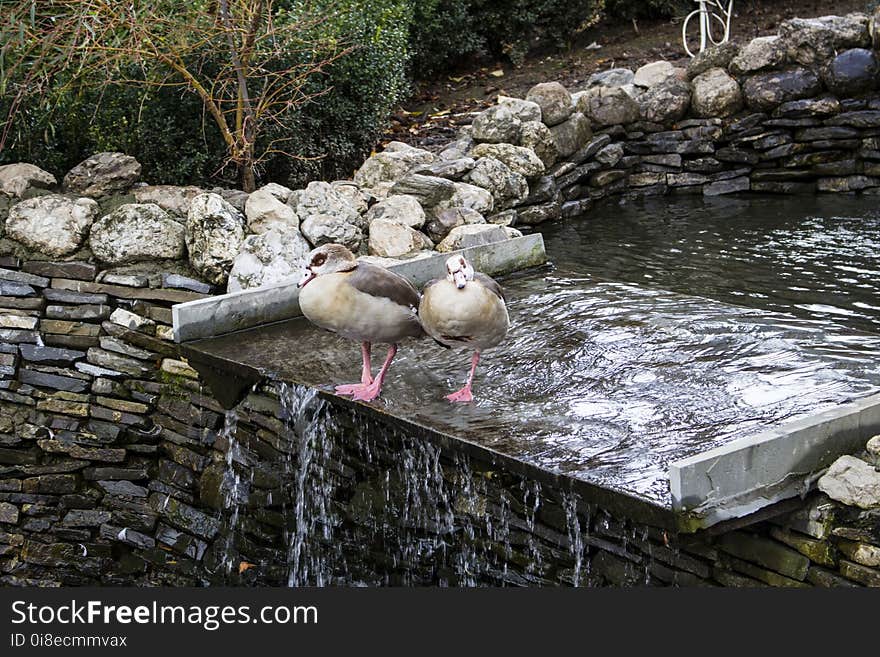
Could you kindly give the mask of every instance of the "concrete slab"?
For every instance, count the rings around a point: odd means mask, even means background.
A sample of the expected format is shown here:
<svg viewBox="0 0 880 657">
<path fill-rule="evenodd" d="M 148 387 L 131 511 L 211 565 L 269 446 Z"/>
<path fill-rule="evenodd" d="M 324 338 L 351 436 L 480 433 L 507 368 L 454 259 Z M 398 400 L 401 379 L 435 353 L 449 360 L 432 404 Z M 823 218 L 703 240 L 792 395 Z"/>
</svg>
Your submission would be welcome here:
<svg viewBox="0 0 880 657">
<path fill-rule="evenodd" d="M 298 289 L 295 284 L 283 283 L 174 305 L 172 309 L 174 338 L 178 343 L 222 335 L 256 326 L 285 320 L 301 315 L 298 302 Z M 477 270 L 495 276 L 544 264 L 547 260 L 542 234 L 537 233 L 497 243 L 471 247 L 460 251 L 470 260 Z M 438 253 L 429 257 L 399 262 L 388 268 L 403 276 L 419 287 L 431 280 L 445 274 L 445 261 L 453 253 Z"/>
<path fill-rule="evenodd" d="M 673 509 L 688 515 L 697 527 L 707 527 L 723 521 L 751 514 L 764 507 L 782 500 L 806 493 L 824 469 L 840 456 L 860 450 L 868 439 L 880 430 L 880 395 L 872 395 L 808 417 L 789 422 L 756 435 L 732 441 L 728 444 L 672 463 L 669 472 Z"/>
</svg>

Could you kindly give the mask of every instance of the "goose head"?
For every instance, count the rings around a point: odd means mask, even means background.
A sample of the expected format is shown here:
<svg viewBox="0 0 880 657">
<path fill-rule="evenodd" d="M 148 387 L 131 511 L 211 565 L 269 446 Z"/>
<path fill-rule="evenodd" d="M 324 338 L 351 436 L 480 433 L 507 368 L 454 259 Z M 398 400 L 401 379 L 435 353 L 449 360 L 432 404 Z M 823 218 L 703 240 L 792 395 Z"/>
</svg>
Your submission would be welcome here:
<svg viewBox="0 0 880 657">
<path fill-rule="evenodd" d="M 355 256 L 344 246 L 337 244 L 326 244 L 312 250 L 306 257 L 306 265 L 304 273 L 297 287 L 302 288 L 317 276 L 340 272 L 351 271 L 358 264 Z"/>
<path fill-rule="evenodd" d="M 466 286 L 467 282 L 473 280 L 474 276 L 474 269 L 466 259 L 461 255 L 455 255 L 446 260 L 447 280 L 455 284 L 458 289 L 462 289 Z"/>
</svg>

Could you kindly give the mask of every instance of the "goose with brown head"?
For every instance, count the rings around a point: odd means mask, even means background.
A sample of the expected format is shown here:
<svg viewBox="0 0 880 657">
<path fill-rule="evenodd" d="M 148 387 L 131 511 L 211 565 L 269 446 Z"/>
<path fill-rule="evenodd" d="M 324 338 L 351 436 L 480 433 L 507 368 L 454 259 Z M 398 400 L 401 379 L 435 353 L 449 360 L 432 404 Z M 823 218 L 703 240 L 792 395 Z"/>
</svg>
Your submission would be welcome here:
<svg viewBox="0 0 880 657">
<path fill-rule="evenodd" d="M 422 336 L 423 332 L 417 314 L 419 292 L 405 279 L 382 267 L 358 261 L 348 249 L 338 244 L 326 244 L 308 253 L 306 270 L 299 284 L 299 301 L 302 312 L 315 325 L 362 344 L 363 367 L 361 383 L 336 386 L 336 392 L 363 401 L 370 401 L 378 397 L 388 369 L 397 351 L 399 342 L 405 338 Z M 376 378 L 372 378 L 371 361 L 371 347 L 372 343 L 384 343 L 390 345 L 387 357 Z"/>
</svg>

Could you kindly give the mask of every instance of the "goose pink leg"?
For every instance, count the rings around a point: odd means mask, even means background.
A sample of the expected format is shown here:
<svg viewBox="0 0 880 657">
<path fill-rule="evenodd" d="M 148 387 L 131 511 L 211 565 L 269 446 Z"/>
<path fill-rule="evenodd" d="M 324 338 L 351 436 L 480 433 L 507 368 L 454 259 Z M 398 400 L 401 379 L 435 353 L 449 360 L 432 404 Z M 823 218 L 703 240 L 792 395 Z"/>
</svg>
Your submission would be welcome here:
<svg viewBox="0 0 880 657">
<path fill-rule="evenodd" d="M 473 354 L 470 372 L 465 386 L 459 390 L 446 396 L 445 398 L 452 402 L 472 402 L 474 398 L 472 392 L 472 384 L 476 368 L 480 358 L 480 354 L 478 351 Z"/>
<path fill-rule="evenodd" d="M 365 401 L 372 401 L 378 397 L 388 369 L 397 351 L 397 345 L 391 345 L 386 358 L 376 378 L 369 383 L 356 384 L 351 387 L 351 391 L 343 394 L 350 394 L 354 400 Z"/>
<path fill-rule="evenodd" d="M 373 383 L 371 368 L 371 344 L 368 342 L 362 342 L 362 355 L 363 361 L 362 378 L 360 384 L 348 384 L 336 386 L 335 391 L 341 395 L 351 395 L 364 386 L 368 386 Z"/>
</svg>

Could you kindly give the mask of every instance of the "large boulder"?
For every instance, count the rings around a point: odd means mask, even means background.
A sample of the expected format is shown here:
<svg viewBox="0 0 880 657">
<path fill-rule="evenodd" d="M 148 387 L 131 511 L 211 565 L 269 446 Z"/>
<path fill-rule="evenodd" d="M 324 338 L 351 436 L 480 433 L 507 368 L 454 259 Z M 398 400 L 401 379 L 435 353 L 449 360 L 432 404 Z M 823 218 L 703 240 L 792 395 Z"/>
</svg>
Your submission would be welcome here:
<svg viewBox="0 0 880 657">
<path fill-rule="evenodd" d="M 536 103 L 541 109 L 541 121 L 549 126 L 554 126 L 566 120 L 573 113 L 573 105 L 570 93 L 563 85 L 558 82 L 538 83 L 530 89 L 525 99 Z"/>
<path fill-rule="evenodd" d="M 240 250 L 245 236 L 245 218 L 237 209 L 215 192 L 197 195 L 191 202 L 188 213 L 185 231 L 185 241 L 189 255 L 190 264 L 208 281 L 215 284 L 225 283 L 233 262 Z"/>
<path fill-rule="evenodd" d="M 348 201 L 349 205 L 362 215 L 367 211 L 371 198 L 371 194 L 362 189 L 354 182 L 347 180 L 340 180 L 331 183 L 331 187 L 338 193 Z"/>
<path fill-rule="evenodd" d="M 425 229 L 430 239 L 440 243 L 455 227 L 471 224 L 485 224 L 486 220 L 484 216 L 478 212 L 470 208 L 464 207 L 451 207 L 443 210 L 435 210 L 426 225 Z"/>
<path fill-rule="evenodd" d="M 601 86 L 588 89 L 577 101 L 577 111 L 586 116 L 592 124 L 600 127 L 616 125 L 625 125 L 639 120 L 640 110 L 638 103 L 621 87 L 606 87 Z"/>
<path fill-rule="evenodd" d="M 715 68 L 727 69 L 732 60 L 737 57 L 740 52 L 740 48 L 738 44 L 732 41 L 726 41 L 720 44 L 711 45 L 691 59 L 686 68 L 686 75 L 688 79 L 692 79 L 709 70 Z"/>
<path fill-rule="evenodd" d="M 64 178 L 63 185 L 66 191 L 80 194 L 91 197 L 101 197 L 112 193 L 126 190 L 139 180 L 141 173 L 141 165 L 135 158 L 118 152 L 102 152 L 88 158 L 70 170 Z"/>
<path fill-rule="evenodd" d="M 524 147 L 511 145 L 506 143 L 500 144 L 493 144 L 483 143 L 475 146 L 470 154 L 475 160 L 484 157 L 492 157 L 506 164 L 511 170 L 519 173 L 528 178 L 541 175 L 544 171 L 544 164 L 534 151 Z"/>
<path fill-rule="evenodd" d="M 370 255 L 395 258 L 406 256 L 421 250 L 433 248 L 433 244 L 424 234 L 405 224 L 391 219 L 379 218 L 370 223 L 368 246 Z"/>
<path fill-rule="evenodd" d="M 538 104 L 532 101 L 518 98 L 499 95 L 497 102 L 500 106 L 506 107 L 513 115 L 517 119 L 521 122 L 536 121 L 540 121 L 542 113 L 541 108 Z"/>
<path fill-rule="evenodd" d="M 295 228 L 278 226 L 258 235 L 251 235 L 245 238 L 240 251 L 234 260 L 229 276 L 227 291 L 231 292 L 285 282 L 295 282 L 301 275 L 311 246 Z"/>
<path fill-rule="evenodd" d="M 21 198 L 30 190 L 35 188 L 42 189 L 49 189 L 57 184 L 56 178 L 50 173 L 32 164 L 26 163 L 14 163 L 0 166 L 0 193 L 7 196 Z"/>
<path fill-rule="evenodd" d="M 880 68 L 876 54 L 872 50 L 858 48 L 845 51 L 836 57 L 822 69 L 822 79 L 829 91 L 840 97 L 855 96 L 872 90 L 877 87 Z"/>
<path fill-rule="evenodd" d="M 675 75 L 675 68 L 672 63 L 665 61 L 657 61 L 644 65 L 636 71 L 632 82 L 636 86 L 649 89 L 663 82 L 668 78 Z"/>
<path fill-rule="evenodd" d="M 185 227 L 156 204 L 148 204 L 124 204 L 92 224 L 89 239 L 89 245 L 96 258 L 103 262 L 114 265 L 160 259 L 181 259 L 185 253 Z"/>
<path fill-rule="evenodd" d="M 295 191 L 290 194 L 287 203 L 295 212 L 302 224 L 310 217 L 316 215 L 329 216 L 339 221 L 361 227 L 365 227 L 365 222 L 355 206 L 353 206 L 348 196 L 342 193 L 329 183 L 321 181 L 313 181 L 304 189 Z"/>
<path fill-rule="evenodd" d="M 729 68 L 732 73 L 739 76 L 750 74 L 763 70 L 775 69 L 783 66 L 786 60 L 785 46 L 779 37 L 774 35 L 755 38 L 742 48 L 738 55 L 731 60 Z"/>
<path fill-rule="evenodd" d="M 669 76 L 663 81 L 655 84 L 639 97 L 639 103 L 642 117 L 646 120 L 658 123 L 670 123 L 680 120 L 686 115 L 690 105 L 691 97 L 691 89 L 689 84 L 675 76 Z"/>
<path fill-rule="evenodd" d="M 63 257 L 76 251 L 81 245 L 99 210 L 98 204 L 90 198 L 75 198 L 53 194 L 33 198 L 19 202 L 10 209 L 6 222 L 6 232 L 8 237 L 18 241 L 30 248 L 53 257 Z"/>
<path fill-rule="evenodd" d="M 550 128 L 556 150 L 559 157 L 564 158 L 571 155 L 587 144 L 592 136 L 590 121 L 580 112 L 575 112 L 565 121 Z"/>
<path fill-rule="evenodd" d="M 759 74 L 747 78 L 742 89 L 745 101 L 749 108 L 756 111 L 766 111 L 771 110 L 783 103 L 819 95 L 822 89 L 821 81 L 811 70 L 804 68 L 794 68 L 789 70 Z"/>
<path fill-rule="evenodd" d="M 193 186 L 154 185 L 133 188 L 132 193 L 137 203 L 145 204 L 152 203 L 175 216 L 186 218 L 192 199 L 201 194 L 205 193 L 203 189 Z"/>
<path fill-rule="evenodd" d="M 430 163 L 435 160 L 435 156 L 428 151 L 412 147 L 400 142 L 391 142 L 386 146 L 385 150 L 372 156 L 365 161 L 354 175 L 354 182 L 361 187 L 370 189 L 383 182 L 393 182 L 403 177 L 417 166 Z"/>
<path fill-rule="evenodd" d="M 449 198 L 454 193 L 454 182 L 447 179 L 435 176 L 429 176 L 418 174 L 411 174 L 397 181 L 390 189 L 391 194 L 409 195 L 415 198 L 425 207 L 431 207 Z"/>
<path fill-rule="evenodd" d="M 558 154 L 551 130 L 542 121 L 529 121 L 523 123 L 521 127 L 519 145 L 532 150 L 542 162 L 547 169 L 554 164 L 558 158 Z"/>
<path fill-rule="evenodd" d="M 742 94 L 739 84 L 723 68 L 712 68 L 694 78 L 692 82 L 693 93 L 692 98 L 692 106 L 694 114 L 699 117 L 726 117 L 736 113 L 742 108 L 743 101 Z"/>
<path fill-rule="evenodd" d="M 373 222 L 379 219 L 397 222 L 412 228 L 419 228 L 424 224 L 426 216 L 423 208 L 414 196 L 402 194 L 390 195 L 385 199 L 373 205 L 366 213 L 366 220 L 370 226 L 371 233 Z"/>
<path fill-rule="evenodd" d="M 492 193 L 488 190 L 473 184 L 462 182 L 455 182 L 453 194 L 447 199 L 432 208 L 432 214 L 448 208 L 465 208 L 473 210 L 483 215 L 491 213 L 494 207 L 494 202 Z"/>
<path fill-rule="evenodd" d="M 327 243 L 340 243 L 356 253 L 360 248 L 364 237 L 360 226 L 348 222 L 337 216 L 325 214 L 312 214 L 302 221 L 300 227 L 302 233 L 314 248 Z"/>
<path fill-rule="evenodd" d="M 474 140 L 493 143 L 514 142 L 518 140 L 521 121 L 507 105 L 495 105 L 482 112 L 475 117 L 472 124 L 472 135 Z"/>
<path fill-rule="evenodd" d="M 437 245 L 436 250 L 440 252 L 448 252 L 466 248 L 504 241 L 508 238 L 508 234 L 504 227 L 493 224 L 469 224 L 453 228 L 445 238 Z"/>
<path fill-rule="evenodd" d="M 871 509 L 880 507 L 880 473 L 872 466 L 860 459 L 848 454 L 837 459 L 818 481 L 818 488 L 834 500 L 844 504 L 865 509 Z"/>
<path fill-rule="evenodd" d="M 299 218 L 296 212 L 287 202 L 293 192 L 289 189 L 275 183 L 271 183 L 250 193 L 245 204 L 245 214 L 250 232 L 258 234 L 264 233 L 274 228 L 282 227 L 299 228 Z"/>
<path fill-rule="evenodd" d="M 528 184 L 524 176 L 511 170 L 503 163 L 493 158 L 484 157 L 477 160 L 473 170 L 467 175 L 467 181 L 490 192 L 492 196 L 495 209 L 505 209 L 514 206 L 527 197 L 529 192 Z"/>
<path fill-rule="evenodd" d="M 865 48 L 871 46 L 871 38 L 869 32 L 869 17 L 865 14 L 851 14 L 844 16 L 829 16 L 814 18 L 795 18 L 784 21 L 779 28 L 779 34 L 789 59 L 802 65 L 809 66 L 820 64 L 834 56 L 838 52 L 851 48 Z"/>
</svg>

